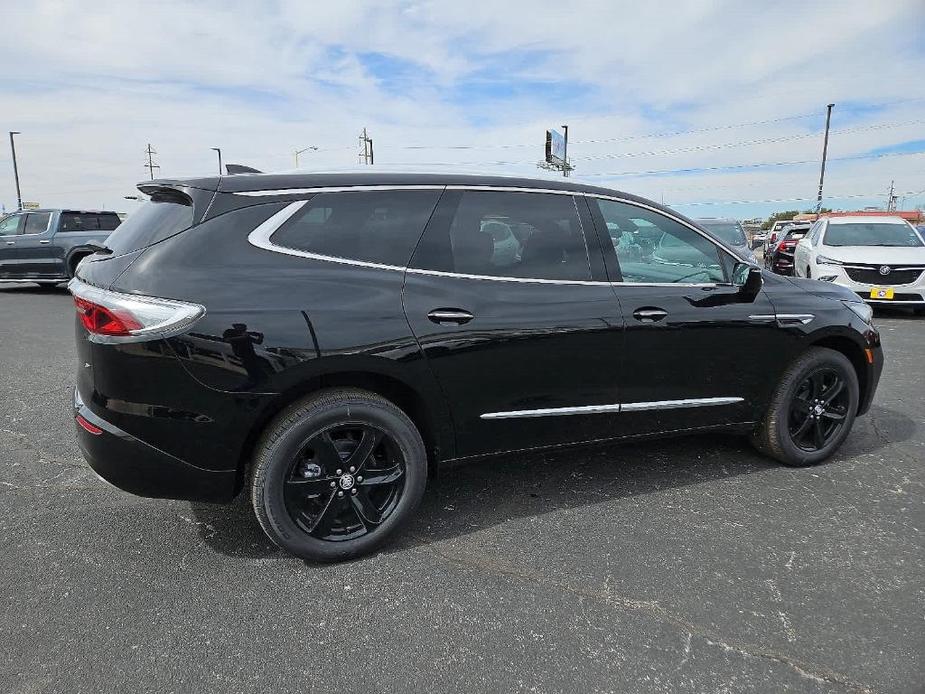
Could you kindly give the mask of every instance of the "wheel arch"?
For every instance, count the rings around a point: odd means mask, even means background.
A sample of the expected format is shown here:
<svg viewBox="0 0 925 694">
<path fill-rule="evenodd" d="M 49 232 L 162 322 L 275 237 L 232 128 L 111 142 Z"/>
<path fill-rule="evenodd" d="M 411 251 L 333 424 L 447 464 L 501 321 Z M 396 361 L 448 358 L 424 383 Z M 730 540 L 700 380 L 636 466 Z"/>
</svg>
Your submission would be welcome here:
<svg viewBox="0 0 925 694">
<path fill-rule="evenodd" d="M 857 375 L 859 386 L 859 404 L 866 402 L 870 384 L 868 376 L 867 361 L 864 349 L 857 341 L 845 335 L 831 334 L 816 338 L 810 342 L 809 346 L 827 348 L 840 353 L 849 359 Z"/>
<path fill-rule="evenodd" d="M 428 456 L 428 462 L 433 475 L 439 460 L 453 457 L 455 441 L 451 423 L 442 411 L 436 407 L 415 387 L 395 375 L 367 369 L 332 370 L 303 379 L 273 397 L 264 405 L 251 425 L 240 452 L 237 467 L 238 472 L 235 496 L 244 486 L 255 446 L 266 427 L 280 412 L 293 403 L 317 391 L 338 388 L 357 388 L 381 395 L 395 404 L 411 419 L 421 434 Z"/>
</svg>

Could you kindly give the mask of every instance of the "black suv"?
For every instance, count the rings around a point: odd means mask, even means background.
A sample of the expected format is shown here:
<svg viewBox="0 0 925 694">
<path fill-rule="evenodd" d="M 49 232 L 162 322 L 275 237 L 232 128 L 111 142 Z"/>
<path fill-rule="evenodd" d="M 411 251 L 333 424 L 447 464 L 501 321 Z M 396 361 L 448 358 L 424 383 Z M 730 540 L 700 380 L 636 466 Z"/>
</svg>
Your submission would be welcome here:
<svg viewBox="0 0 925 694">
<path fill-rule="evenodd" d="M 106 480 L 137 495 L 226 502 L 245 490 L 266 533 L 289 552 L 314 560 L 337 560 L 369 552 L 410 518 L 435 467 L 448 461 L 592 442 L 716 430 L 749 433 L 758 448 L 787 465 L 812 465 L 830 456 L 846 438 L 855 417 L 868 409 L 880 376 L 883 358 L 869 308 L 847 289 L 822 282 L 774 276 L 748 264 L 696 224 L 667 208 L 629 194 L 565 182 L 496 177 L 376 174 L 254 175 L 144 183 L 138 187 L 152 199 L 113 234 L 106 250 L 83 262 L 70 286 L 77 308 L 78 377 L 74 403 L 80 445 L 91 466 Z M 652 245 L 620 244 L 621 230 L 627 218 L 657 237 Z"/>
</svg>

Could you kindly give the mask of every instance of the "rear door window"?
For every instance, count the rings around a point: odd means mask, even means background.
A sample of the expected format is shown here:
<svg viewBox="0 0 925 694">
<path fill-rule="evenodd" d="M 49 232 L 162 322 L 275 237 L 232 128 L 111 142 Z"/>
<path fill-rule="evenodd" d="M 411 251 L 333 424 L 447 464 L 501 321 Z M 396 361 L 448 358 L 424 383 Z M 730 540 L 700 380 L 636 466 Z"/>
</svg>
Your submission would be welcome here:
<svg viewBox="0 0 925 694">
<path fill-rule="evenodd" d="M 431 225 L 415 257 L 414 267 L 476 276 L 524 278 L 556 280 L 590 280 L 590 267 L 586 243 L 573 198 L 569 195 L 522 192 L 480 191 L 463 191 L 460 198 L 441 205 L 449 219 Z M 435 218 L 444 216 L 442 210 Z M 453 204 L 456 210 L 447 210 Z"/>
<path fill-rule="evenodd" d="M 27 215 L 23 234 L 42 234 L 47 230 L 50 219 L 50 213 L 47 212 L 43 213 L 31 213 Z"/>
<path fill-rule="evenodd" d="M 273 233 L 270 240 L 274 245 L 312 254 L 400 267 L 406 266 L 415 246 L 418 242 L 440 196 L 441 190 L 420 190 L 416 191 L 369 191 L 322 193 L 314 196 L 289 220 Z"/>
<path fill-rule="evenodd" d="M 193 210 L 191 201 L 181 194 L 155 194 L 149 201 L 130 214 L 107 239 L 106 244 L 116 256 L 143 248 L 190 228 L 193 224 Z"/>
<path fill-rule="evenodd" d="M 99 217 L 96 213 L 74 212 L 63 212 L 61 215 L 60 232 L 67 232 L 99 231 Z"/>
</svg>

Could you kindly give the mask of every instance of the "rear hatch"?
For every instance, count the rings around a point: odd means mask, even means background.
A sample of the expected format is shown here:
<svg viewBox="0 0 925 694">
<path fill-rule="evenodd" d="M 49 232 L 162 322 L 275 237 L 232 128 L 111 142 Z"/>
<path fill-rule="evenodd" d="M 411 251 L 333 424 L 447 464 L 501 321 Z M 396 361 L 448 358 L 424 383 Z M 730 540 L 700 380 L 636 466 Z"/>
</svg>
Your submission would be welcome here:
<svg viewBox="0 0 925 694">
<path fill-rule="evenodd" d="M 92 255 L 80 267 L 78 275 L 81 280 L 102 288 L 109 288 L 122 273 L 141 255 L 144 250 L 154 244 L 188 230 L 204 217 L 214 197 L 219 179 L 215 179 L 215 185 L 206 187 L 202 185 L 205 181 L 197 181 L 196 187 L 183 182 L 155 181 L 137 187 L 150 198 L 129 214 L 125 221 L 106 239 L 104 249 Z"/>
</svg>

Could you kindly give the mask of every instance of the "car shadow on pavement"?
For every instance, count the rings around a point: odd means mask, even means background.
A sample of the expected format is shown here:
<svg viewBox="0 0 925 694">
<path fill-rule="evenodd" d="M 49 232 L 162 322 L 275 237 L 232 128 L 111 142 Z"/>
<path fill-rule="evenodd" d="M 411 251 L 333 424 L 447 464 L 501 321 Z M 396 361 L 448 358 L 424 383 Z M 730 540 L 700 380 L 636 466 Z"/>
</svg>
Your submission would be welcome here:
<svg viewBox="0 0 925 694">
<path fill-rule="evenodd" d="M 28 284 L 12 284 L 0 283 L 0 292 L 8 294 L 63 294 L 67 293 L 66 282 L 62 281 L 62 284 L 50 285 Z"/>
<path fill-rule="evenodd" d="M 521 517 L 537 516 L 561 510 L 684 487 L 777 468 L 779 464 L 753 450 L 745 437 L 722 434 L 716 434 L 587 447 L 577 447 L 551 452 L 502 456 L 446 467 L 430 482 L 422 505 L 407 527 L 382 550 L 387 554 L 472 533 Z M 192 504 L 203 540 L 215 550 L 233 557 L 255 558 L 286 554 L 267 539 L 250 509 L 248 494 L 242 494 L 231 505 Z M 868 455 L 886 446 L 908 440 L 916 430 L 915 422 L 901 413 L 875 406 L 869 415 L 861 418 L 839 455 L 822 465 L 836 465 L 847 456 Z"/>
</svg>

